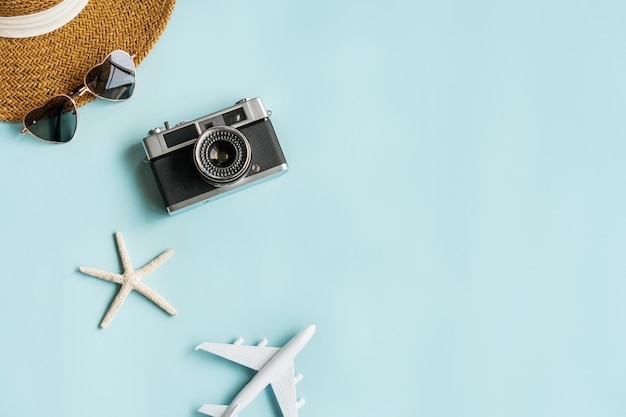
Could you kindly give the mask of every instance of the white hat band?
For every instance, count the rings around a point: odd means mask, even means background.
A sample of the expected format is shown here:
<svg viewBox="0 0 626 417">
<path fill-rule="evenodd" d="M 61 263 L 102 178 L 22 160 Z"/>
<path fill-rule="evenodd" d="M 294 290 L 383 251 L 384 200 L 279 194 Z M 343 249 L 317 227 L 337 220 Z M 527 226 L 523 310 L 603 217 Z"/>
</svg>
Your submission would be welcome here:
<svg viewBox="0 0 626 417">
<path fill-rule="evenodd" d="M 22 38 L 38 36 L 51 32 L 65 25 L 77 16 L 84 8 L 89 0 L 65 0 L 60 3 L 48 9 L 32 14 L 20 16 L 16 16 L 0 17 L 0 37 L 11 38 Z"/>
</svg>

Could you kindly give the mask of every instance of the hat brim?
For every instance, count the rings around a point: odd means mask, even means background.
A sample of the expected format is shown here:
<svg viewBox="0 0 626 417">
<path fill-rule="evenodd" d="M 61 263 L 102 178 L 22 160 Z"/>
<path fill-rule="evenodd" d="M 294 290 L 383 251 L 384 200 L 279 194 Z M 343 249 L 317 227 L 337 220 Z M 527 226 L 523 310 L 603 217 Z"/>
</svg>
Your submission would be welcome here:
<svg viewBox="0 0 626 417">
<path fill-rule="evenodd" d="M 68 94 L 81 85 L 84 76 L 89 69 L 103 60 L 111 52 L 119 48 L 135 55 L 135 63 L 139 64 L 154 46 L 165 28 L 174 8 L 175 0 L 142 0 L 115 2 L 104 0 L 91 0 L 73 20 L 61 28 L 44 35 L 28 38 L 0 38 L 0 120 L 15 122 L 20 121 L 27 112 L 43 104 L 47 99 L 59 94 Z M 81 105 L 89 101 L 89 97 L 76 104 Z"/>
</svg>

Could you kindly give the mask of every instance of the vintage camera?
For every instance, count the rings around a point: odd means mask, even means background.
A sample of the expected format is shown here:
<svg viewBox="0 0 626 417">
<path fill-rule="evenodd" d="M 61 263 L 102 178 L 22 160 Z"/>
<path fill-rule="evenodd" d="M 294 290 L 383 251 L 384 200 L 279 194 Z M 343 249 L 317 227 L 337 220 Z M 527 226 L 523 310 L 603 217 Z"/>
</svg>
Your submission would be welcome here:
<svg viewBox="0 0 626 417">
<path fill-rule="evenodd" d="M 183 122 L 170 129 L 167 122 L 165 128 L 155 128 L 149 132 L 149 136 L 143 139 L 143 146 L 168 212 L 172 214 L 197 206 L 259 182 L 285 173 L 288 167 L 270 119 L 271 112 L 266 110 L 260 98 L 241 100 L 231 107 L 188 122 Z"/>
</svg>

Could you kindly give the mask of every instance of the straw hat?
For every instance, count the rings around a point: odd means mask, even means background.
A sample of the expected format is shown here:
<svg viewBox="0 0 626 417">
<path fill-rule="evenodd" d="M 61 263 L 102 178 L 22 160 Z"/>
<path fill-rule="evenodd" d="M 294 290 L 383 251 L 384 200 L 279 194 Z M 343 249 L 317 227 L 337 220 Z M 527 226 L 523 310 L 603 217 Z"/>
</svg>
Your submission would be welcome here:
<svg viewBox="0 0 626 417">
<path fill-rule="evenodd" d="M 48 99 L 58 94 L 68 94 L 80 86 L 87 71 L 99 63 L 112 51 L 121 49 L 135 55 L 135 63 L 139 64 L 153 47 L 164 30 L 174 7 L 175 0 L 132 0 L 122 1 L 100 0 L 0 0 L 0 121 L 20 121 L 28 111 L 41 105 Z M 85 93 L 76 104 L 81 105 L 94 98 Z"/>
</svg>

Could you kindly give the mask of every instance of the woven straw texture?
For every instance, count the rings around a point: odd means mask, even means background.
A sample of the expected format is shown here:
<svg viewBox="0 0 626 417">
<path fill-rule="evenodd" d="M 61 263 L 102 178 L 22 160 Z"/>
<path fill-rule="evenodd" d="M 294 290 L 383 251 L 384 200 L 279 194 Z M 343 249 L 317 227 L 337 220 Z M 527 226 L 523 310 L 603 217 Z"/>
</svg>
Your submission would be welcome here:
<svg viewBox="0 0 626 417">
<path fill-rule="evenodd" d="M 59 94 L 68 94 L 83 83 L 84 75 L 94 66 L 98 64 L 113 50 L 120 49 L 136 55 L 134 63 L 139 64 L 154 46 L 165 28 L 174 7 L 175 0 L 139 0 L 125 1 L 91 0 L 78 16 L 61 28 L 41 36 L 20 39 L 0 38 L 0 120 L 16 122 L 21 121 L 27 112 L 42 105 L 48 99 Z M 61 0 L 30 1 L 15 0 L 8 8 L 5 3 L 0 8 L 0 16 L 29 14 L 58 4 Z M 77 105 L 82 105 L 93 99 L 92 95 L 86 94 L 79 98 Z"/>
</svg>

